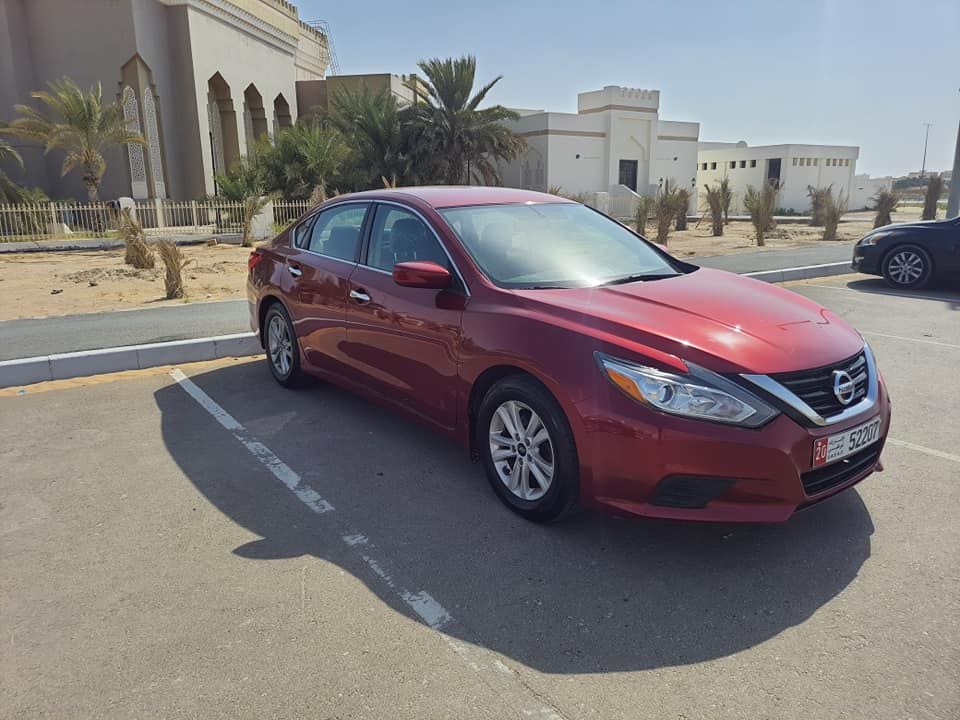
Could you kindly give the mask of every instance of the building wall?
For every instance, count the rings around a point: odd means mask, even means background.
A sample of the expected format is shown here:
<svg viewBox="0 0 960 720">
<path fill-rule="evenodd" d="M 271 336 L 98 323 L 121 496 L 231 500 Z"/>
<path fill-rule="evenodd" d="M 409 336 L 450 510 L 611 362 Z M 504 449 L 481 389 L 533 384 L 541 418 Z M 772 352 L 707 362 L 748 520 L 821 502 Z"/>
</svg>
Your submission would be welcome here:
<svg viewBox="0 0 960 720">
<path fill-rule="evenodd" d="M 781 162 L 779 207 L 805 214 L 809 209 L 808 186 L 821 187 L 832 185 L 835 194 L 842 192 L 850 199 L 859 148 L 851 146 L 783 145 L 750 147 L 743 143 L 705 143 L 700 145 L 697 160 L 697 180 L 698 202 L 703 193 L 704 186 L 716 183 L 725 177 L 730 180 L 734 194 L 732 210 L 739 213 L 744 211 L 742 199 L 749 186 L 760 187 L 767 177 L 770 160 L 779 158 Z"/>
<path fill-rule="evenodd" d="M 872 206 L 873 202 L 873 198 L 880 190 L 892 190 L 894 177 L 890 176 L 872 178 L 865 174 L 855 175 L 850 204 L 850 209 L 854 210 L 867 208 Z"/>
<path fill-rule="evenodd" d="M 533 110 L 522 110 L 519 119 L 508 124 L 513 130 L 526 138 L 530 149 L 523 157 L 501 167 L 504 185 L 544 190 L 559 185 L 565 193 L 607 192 L 620 181 L 620 160 L 637 161 L 637 191 L 641 194 L 654 194 L 662 178 L 686 184 L 694 177 L 699 129 L 698 123 L 660 121 L 658 115 L 659 91 L 608 86 L 602 89 L 578 94 L 578 113 L 550 113 Z M 546 170 L 541 183 L 532 182 L 530 172 L 523 169 L 533 167 L 541 154 L 546 154 Z"/>
</svg>

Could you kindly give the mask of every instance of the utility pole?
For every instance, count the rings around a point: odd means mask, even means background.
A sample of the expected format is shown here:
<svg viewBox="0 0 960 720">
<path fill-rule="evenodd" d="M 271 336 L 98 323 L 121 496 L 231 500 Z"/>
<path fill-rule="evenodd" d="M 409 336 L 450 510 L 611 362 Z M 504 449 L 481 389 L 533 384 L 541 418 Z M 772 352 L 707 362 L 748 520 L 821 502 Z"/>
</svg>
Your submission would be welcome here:
<svg viewBox="0 0 960 720">
<path fill-rule="evenodd" d="M 925 174 L 925 164 L 927 152 L 927 147 L 930 127 L 934 124 L 928 122 L 926 123 L 922 123 L 926 126 L 925 137 L 921 174 L 921 178 L 923 178 Z"/>
</svg>

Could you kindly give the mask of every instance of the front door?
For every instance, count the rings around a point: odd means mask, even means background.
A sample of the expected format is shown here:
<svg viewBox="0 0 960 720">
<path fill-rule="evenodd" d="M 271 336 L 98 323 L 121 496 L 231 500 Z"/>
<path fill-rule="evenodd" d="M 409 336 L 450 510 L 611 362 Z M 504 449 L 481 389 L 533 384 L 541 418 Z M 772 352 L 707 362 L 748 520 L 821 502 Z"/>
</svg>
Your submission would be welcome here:
<svg viewBox="0 0 960 720">
<path fill-rule="evenodd" d="M 457 414 L 458 352 L 462 314 L 466 300 L 466 291 L 434 232 L 418 214 L 400 205 L 375 204 L 365 256 L 350 278 L 345 355 L 359 381 L 378 394 L 446 430 L 455 429 Z M 430 260 L 449 268 L 454 273 L 456 285 L 447 290 L 402 287 L 393 282 L 392 271 L 395 263 L 413 260 Z"/>
<path fill-rule="evenodd" d="M 637 190 L 638 168 L 638 160 L 627 160 L 621 159 L 619 162 L 619 178 L 618 182 L 636 192 Z"/>
<path fill-rule="evenodd" d="M 342 346 L 346 339 L 346 315 L 350 276 L 354 272 L 359 255 L 361 232 L 370 203 L 346 203 L 328 208 L 307 219 L 293 231 L 291 252 L 287 257 L 283 285 L 285 301 L 306 361 L 311 367 L 326 373 L 344 376 Z"/>
</svg>

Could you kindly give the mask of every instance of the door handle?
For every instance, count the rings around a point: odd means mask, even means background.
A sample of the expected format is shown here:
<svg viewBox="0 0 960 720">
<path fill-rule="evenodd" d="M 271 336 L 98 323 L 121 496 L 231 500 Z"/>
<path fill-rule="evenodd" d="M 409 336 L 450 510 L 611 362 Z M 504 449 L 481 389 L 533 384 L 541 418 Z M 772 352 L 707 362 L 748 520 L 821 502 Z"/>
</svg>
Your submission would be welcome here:
<svg viewBox="0 0 960 720">
<path fill-rule="evenodd" d="M 368 303 L 371 299 L 370 295 L 365 292 L 354 289 L 349 292 L 350 298 L 360 303 Z"/>
<path fill-rule="evenodd" d="M 288 270 L 291 275 L 298 278 L 302 276 L 302 271 L 299 266 L 291 264 L 288 266 Z"/>
</svg>

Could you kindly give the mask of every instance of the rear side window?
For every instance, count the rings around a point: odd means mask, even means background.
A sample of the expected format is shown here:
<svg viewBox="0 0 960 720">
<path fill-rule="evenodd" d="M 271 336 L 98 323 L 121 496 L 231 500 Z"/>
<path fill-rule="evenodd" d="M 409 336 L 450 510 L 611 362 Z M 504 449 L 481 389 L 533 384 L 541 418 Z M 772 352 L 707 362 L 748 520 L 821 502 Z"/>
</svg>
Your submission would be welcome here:
<svg viewBox="0 0 960 720">
<path fill-rule="evenodd" d="M 319 213 L 310 228 L 306 249 L 319 254 L 355 263 L 358 254 L 361 231 L 366 214 L 369 208 L 369 204 L 350 203 L 330 208 Z"/>
</svg>

